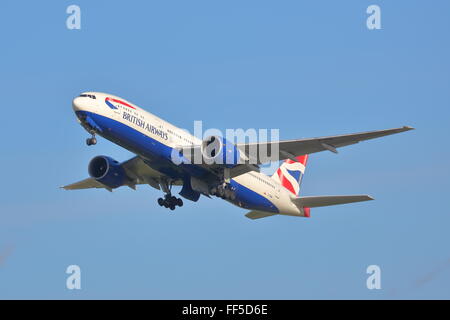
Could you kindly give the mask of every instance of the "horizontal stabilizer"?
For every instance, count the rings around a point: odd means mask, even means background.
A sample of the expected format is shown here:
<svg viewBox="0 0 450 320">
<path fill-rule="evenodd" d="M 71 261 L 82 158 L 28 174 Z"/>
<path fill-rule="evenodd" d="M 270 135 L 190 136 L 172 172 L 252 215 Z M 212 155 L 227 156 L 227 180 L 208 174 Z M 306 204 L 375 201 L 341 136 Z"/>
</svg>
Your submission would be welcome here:
<svg viewBox="0 0 450 320">
<path fill-rule="evenodd" d="M 328 206 L 358 202 L 373 200 L 373 198 L 367 195 L 347 195 L 343 196 L 311 196 L 299 197 L 293 200 L 295 205 L 300 208 L 308 208 Z"/>
<path fill-rule="evenodd" d="M 258 219 L 267 217 L 272 216 L 277 214 L 275 213 L 259 211 L 249 211 L 245 216 L 250 219 Z"/>
</svg>

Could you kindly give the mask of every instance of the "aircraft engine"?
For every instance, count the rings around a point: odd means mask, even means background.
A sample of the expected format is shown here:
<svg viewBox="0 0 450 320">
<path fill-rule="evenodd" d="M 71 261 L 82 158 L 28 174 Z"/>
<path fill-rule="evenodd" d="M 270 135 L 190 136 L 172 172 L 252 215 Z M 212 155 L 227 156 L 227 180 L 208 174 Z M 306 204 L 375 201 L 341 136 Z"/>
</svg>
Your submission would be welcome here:
<svg viewBox="0 0 450 320">
<path fill-rule="evenodd" d="M 126 175 L 125 171 L 118 161 L 106 156 L 97 156 L 91 160 L 88 166 L 88 171 L 90 176 L 99 182 L 108 187 L 113 189 L 122 186 L 126 180 Z"/>
<path fill-rule="evenodd" d="M 233 168 L 239 164 L 240 156 L 240 152 L 238 148 L 232 143 L 228 141 L 224 138 L 219 136 L 210 136 L 203 140 L 201 150 L 203 158 L 208 164 L 222 164 L 228 168 Z"/>
</svg>

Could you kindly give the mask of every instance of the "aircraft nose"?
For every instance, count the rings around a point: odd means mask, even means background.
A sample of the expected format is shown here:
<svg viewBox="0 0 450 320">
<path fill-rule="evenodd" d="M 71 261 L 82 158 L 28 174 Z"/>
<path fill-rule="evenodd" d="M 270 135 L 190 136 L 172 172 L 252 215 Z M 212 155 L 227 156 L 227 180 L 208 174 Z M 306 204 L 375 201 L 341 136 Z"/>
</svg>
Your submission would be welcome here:
<svg viewBox="0 0 450 320">
<path fill-rule="evenodd" d="M 83 109 L 83 98 L 81 97 L 77 97 L 73 99 L 72 103 L 72 107 L 75 112 L 78 111 L 82 111 Z"/>
</svg>

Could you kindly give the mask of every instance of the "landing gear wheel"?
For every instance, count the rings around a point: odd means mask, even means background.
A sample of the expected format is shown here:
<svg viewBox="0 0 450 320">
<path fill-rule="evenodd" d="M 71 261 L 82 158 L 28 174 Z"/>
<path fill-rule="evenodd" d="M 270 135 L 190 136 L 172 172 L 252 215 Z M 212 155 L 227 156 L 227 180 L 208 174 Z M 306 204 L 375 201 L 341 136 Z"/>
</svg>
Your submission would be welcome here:
<svg viewBox="0 0 450 320">
<path fill-rule="evenodd" d="M 95 145 L 97 142 L 96 138 L 94 137 L 90 138 L 88 138 L 86 139 L 86 143 L 88 146 Z"/>
<path fill-rule="evenodd" d="M 163 181 L 160 183 L 163 193 L 164 191 L 164 197 L 158 199 L 158 204 L 161 206 L 165 206 L 163 207 L 168 208 L 171 210 L 176 210 L 174 209 L 178 206 L 182 207 L 183 203 L 182 199 L 172 196 L 171 191 L 172 183 L 173 182 L 165 180 L 161 180 Z"/>
</svg>

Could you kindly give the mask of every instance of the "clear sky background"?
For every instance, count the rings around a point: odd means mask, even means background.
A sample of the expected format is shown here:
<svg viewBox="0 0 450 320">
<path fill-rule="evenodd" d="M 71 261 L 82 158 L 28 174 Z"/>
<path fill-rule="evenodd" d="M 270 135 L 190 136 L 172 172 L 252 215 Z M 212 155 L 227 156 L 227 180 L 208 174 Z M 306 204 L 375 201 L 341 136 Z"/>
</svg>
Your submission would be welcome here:
<svg viewBox="0 0 450 320">
<path fill-rule="evenodd" d="M 0 89 L 2 98 L 0 213 L 0 298 L 178 298 L 293 299 L 316 298 L 396 299 L 401 298 L 450 298 L 449 170 L 450 64 L 450 1 L 438 1 L 124 1 L 75 1 L 0 1 L 1 32 Z M 64 191 L 57 187 L 87 177 L 87 164 L 92 157 L 103 153 L 123 162 L 133 155 L 101 138 L 94 148 L 84 145 L 88 135 L 77 123 L 71 107 L 71 98 L 88 89 L 116 94 L 181 127 L 192 129 L 194 120 L 202 120 L 207 128 L 279 128 L 282 139 L 340 134 L 410 125 L 418 130 L 342 148 L 338 155 L 327 152 L 312 154 L 303 182 L 302 195 L 369 193 L 377 200 L 359 204 L 313 209 L 311 219 L 278 216 L 253 222 L 244 217 L 245 211 L 220 200 L 203 198 L 197 203 L 187 202 L 173 213 L 155 204 L 162 192 L 142 185 L 136 192 L 124 187 L 110 193 L 104 190 Z M 366 27 L 366 8 L 373 3 L 382 7 L 382 30 L 369 31 Z M 65 269 L 73 263 L 82 269 L 82 290 L 67 291 Z M 366 267 L 373 264 L 381 266 L 382 290 L 366 289 Z M 66 7 L 72 3 L 81 6 L 81 30 L 66 29 Z"/>
</svg>

